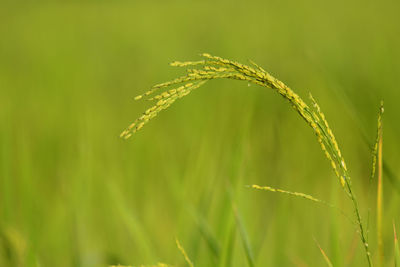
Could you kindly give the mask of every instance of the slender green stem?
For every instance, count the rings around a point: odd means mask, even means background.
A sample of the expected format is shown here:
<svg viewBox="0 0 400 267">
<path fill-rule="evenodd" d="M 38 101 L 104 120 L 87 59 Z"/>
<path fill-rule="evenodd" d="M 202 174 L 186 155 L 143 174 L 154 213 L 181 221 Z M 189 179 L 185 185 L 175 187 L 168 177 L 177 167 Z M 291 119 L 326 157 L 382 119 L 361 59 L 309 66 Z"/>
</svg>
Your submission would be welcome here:
<svg viewBox="0 0 400 267">
<path fill-rule="evenodd" d="M 384 252 L 382 228 L 383 206 L 383 190 L 382 185 L 383 187 L 382 174 L 382 129 L 379 137 L 378 152 L 378 175 L 377 196 L 377 234 L 378 244 L 379 262 L 379 266 L 383 266 L 384 264 Z"/>
<path fill-rule="evenodd" d="M 352 188 L 351 183 L 348 178 L 347 180 L 346 178 L 346 183 L 349 195 L 353 204 L 354 211 L 356 215 L 357 222 L 359 227 L 361 241 L 362 241 L 366 255 L 369 267 L 372 267 L 373 265 L 371 257 L 371 254 L 369 250 L 369 245 L 368 245 L 361 217 L 359 210 L 358 204 L 354 193 L 353 192 Z"/>
</svg>

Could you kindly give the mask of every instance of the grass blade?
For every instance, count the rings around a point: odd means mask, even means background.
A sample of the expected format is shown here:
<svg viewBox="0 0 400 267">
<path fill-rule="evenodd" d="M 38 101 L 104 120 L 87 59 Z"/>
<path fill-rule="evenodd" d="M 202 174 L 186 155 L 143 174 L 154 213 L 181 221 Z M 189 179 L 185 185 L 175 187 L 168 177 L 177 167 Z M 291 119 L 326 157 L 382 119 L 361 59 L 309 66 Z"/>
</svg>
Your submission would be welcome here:
<svg viewBox="0 0 400 267">
<path fill-rule="evenodd" d="M 237 208 L 233 202 L 233 209 L 237 226 L 238 228 L 246 255 L 249 267 L 253 267 L 255 266 L 254 259 L 254 255 L 251 247 L 250 244 L 247 232 L 244 226 L 242 218 Z"/>
<path fill-rule="evenodd" d="M 194 267 L 193 263 L 192 262 L 188 256 L 186 252 L 180 243 L 178 239 L 176 239 L 176 244 L 178 248 L 184 257 L 184 258 L 186 262 L 189 267 Z"/>
<path fill-rule="evenodd" d="M 321 247 L 315 238 L 314 239 L 314 240 L 320 251 L 326 263 L 329 267 L 333 267 L 332 263 L 329 258 L 325 252 Z"/>
<path fill-rule="evenodd" d="M 122 193 L 119 189 L 115 183 L 110 183 L 109 190 L 110 198 L 115 205 L 116 211 L 119 216 L 121 224 L 125 226 L 128 234 L 138 247 L 138 248 L 145 259 L 147 263 L 148 262 L 155 258 L 154 251 L 154 247 L 151 242 L 149 235 L 144 229 L 141 222 L 135 215 L 133 210 L 129 208 L 126 204 L 127 202 L 124 197 Z"/>
<path fill-rule="evenodd" d="M 220 262 L 218 266 L 223 267 L 227 267 L 231 266 L 232 257 L 235 246 L 236 233 L 236 229 L 233 226 L 229 220 L 227 236 L 224 244 Z"/>
<path fill-rule="evenodd" d="M 205 218 L 198 212 L 193 208 L 192 207 L 189 211 L 194 219 L 198 229 L 201 235 L 204 239 L 206 242 L 208 248 L 217 261 L 218 260 L 220 259 L 221 250 L 220 245 L 218 241 L 213 233 L 210 228 Z"/>
<path fill-rule="evenodd" d="M 396 230 L 394 222 L 393 221 L 394 238 L 394 255 L 395 265 L 396 267 L 400 267 L 400 250 L 399 243 L 397 237 Z"/>
</svg>

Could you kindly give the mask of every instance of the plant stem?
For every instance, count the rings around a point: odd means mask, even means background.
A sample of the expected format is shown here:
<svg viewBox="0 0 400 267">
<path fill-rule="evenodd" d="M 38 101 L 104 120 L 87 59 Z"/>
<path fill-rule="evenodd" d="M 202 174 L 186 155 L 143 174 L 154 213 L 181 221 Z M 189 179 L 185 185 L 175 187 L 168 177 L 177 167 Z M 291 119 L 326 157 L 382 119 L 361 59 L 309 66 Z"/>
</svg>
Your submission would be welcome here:
<svg viewBox="0 0 400 267">
<path fill-rule="evenodd" d="M 377 232 L 379 260 L 379 265 L 382 266 L 384 265 L 384 248 L 383 246 L 382 227 L 383 208 L 382 210 L 383 203 L 382 172 L 382 146 L 383 140 L 382 135 L 382 131 L 381 131 L 379 139 L 378 150 L 378 175 L 377 196 Z"/>
<path fill-rule="evenodd" d="M 359 227 L 361 241 L 362 241 L 366 254 L 367 259 L 369 267 L 372 267 L 373 265 L 371 257 L 371 254 L 369 250 L 369 246 L 366 240 L 366 237 L 363 225 L 356 198 L 352 190 L 351 182 L 347 179 L 346 178 L 346 183 L 349 195 L 352 201 L 354 210 L 356 215 L 357 222 Z"/>
</svg>

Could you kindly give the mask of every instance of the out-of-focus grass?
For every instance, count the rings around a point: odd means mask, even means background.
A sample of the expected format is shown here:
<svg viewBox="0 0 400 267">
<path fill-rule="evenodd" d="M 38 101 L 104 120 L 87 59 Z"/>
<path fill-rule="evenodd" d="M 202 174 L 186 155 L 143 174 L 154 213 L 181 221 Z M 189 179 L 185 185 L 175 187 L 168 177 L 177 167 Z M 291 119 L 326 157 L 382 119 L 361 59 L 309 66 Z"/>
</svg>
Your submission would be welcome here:
<svg viewBox="0 0 400 267">
<path fill-rule="evenodd" d="M 331 183 L 333 176 L 310 131 L 273 92 L 244 84 L 222 81 L 209 84 L 162 114 L 131 140 L 125 142 L 117 138 L 122 129 L 144 109 L 143 104 L 132 101 L 134 96 L 156 83 L 175 77 L 178 72 L 166 66 L 168 61 L 191 58 L 195 54 L 204 51 L 243 61 L 250 57 L 305 96 L 309 90 L 319 99 L 351 168 L 361 207 L 366 215 L 366 197 L 370 167 L 370 155 L 360 133 L 360 126 L 369 136 L 372 145 L 375 131 L 375 112 L 381 98 L 385 99 L 385 160 L 395 175 L 399 176 L 399 159 L 398 86 L 400 33 L 397 2 L 336 1 L 331 3 L 311 1 L 299 2 L 272 1 L 218 2 L 153 1 L 130 3 L 126 1 L 91 1 L 70 3 L 51 1 L 16 3 L 5 2 L 0 11 L 0 265 L 43 266 L 101 266 L 112 264 L 138 265 L 142 263 L 183 263 L 174 243 L 175 235 L 179 237 L 196 266 L 246 266 L 247 260 L 231 205 L 232 200 L 237 204 L 253 250 L 256 266 L 324 265 L 311 237 L 315 236 L 335 266 L 341 266 L 352 250 L 353 228 L 346 219 L 323 207 L 277 195 L 264 194 L 245 188 L 246 184 L 267 184 L 282 188 L 291 188 L 337 203 L 346 210 L 345 197 Z M 391 221 L 398 221 L 399 197 L 384 175 L 384 217 L 383 234 L 385 248 L 393 247 Z M 210 251 L 210 245 L 190 209 L 199 215 L 220 248 L 217 259 Z M 351 266 L 363 266 L 363 255 L 360 247 L 356 247 Z M 376 250 L 374 235 L 370 233 L 371 249 Z"/>
</svg>

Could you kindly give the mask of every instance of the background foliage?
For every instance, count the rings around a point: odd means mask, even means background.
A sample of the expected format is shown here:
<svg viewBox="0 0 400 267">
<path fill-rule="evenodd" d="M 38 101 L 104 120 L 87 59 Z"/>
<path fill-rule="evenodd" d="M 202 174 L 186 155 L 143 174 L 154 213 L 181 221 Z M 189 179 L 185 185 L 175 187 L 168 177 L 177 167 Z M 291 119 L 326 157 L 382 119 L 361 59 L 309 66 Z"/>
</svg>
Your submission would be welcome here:
<svg viewBox="0 0 400 267">
<path fill-rule="evenodd" d="M 185 264 L 173 240 L 178 237 L 196 266 L 246 266 L 247 262 L 232 205 L 236 206 L 258 266 L 322 266 L 324 261 L 313 238 L 317 240 L 336 266 L 365 266 L 363 251 L 352 224 L 337 211 L 305 201 L 251 189 L 244 185 L 257 184 L 304 192 L 334 203 L 351 213 L 351 207 L 311 131 L 274 91 L 244 83 L 228 81 L 210 82 L 159 116 L 129 141 L 118 139 L 121 131 L 147 107 L 145 102 L 134 102 L 132 98 L 154 84 L 176 77 L 182 71 L 166 65 L 173 60 L 197 59 L 199 53 L 206 52 L 244 62 L 251 58 L 305 98 L 310 90 L 318 101 L 335 133 L 350 170 L 364 217 L 369 206 L 374 217 L 373 201 L 368 202 L 367 195 L 371 161 L 370 148 L 362 136 L 372 145 L 375 136 L 376 116 L 380 100 L 385 99 L 384 138 L 384 158 L 393 173 L 399 176 L 399 100 L 400 25 L 398 1 L 254 1 L 42 1 L 3 1 L 0 16 L 0 266 L 105 266 L 109 264 L 152 264 L 160 261 L 180 265 Z M 388 265 L 393 255 L 392 221 L 400 222 L 399 207 L 400 180 L 384 178 L 384 238 Z M 376 251 L 374 222 L 372 218 L 370 235 L 372 251 Z"/>
</svg>

